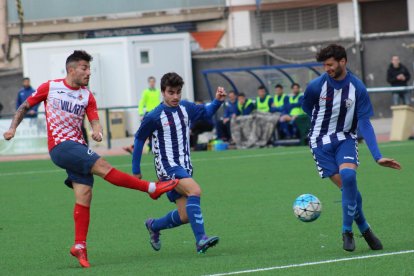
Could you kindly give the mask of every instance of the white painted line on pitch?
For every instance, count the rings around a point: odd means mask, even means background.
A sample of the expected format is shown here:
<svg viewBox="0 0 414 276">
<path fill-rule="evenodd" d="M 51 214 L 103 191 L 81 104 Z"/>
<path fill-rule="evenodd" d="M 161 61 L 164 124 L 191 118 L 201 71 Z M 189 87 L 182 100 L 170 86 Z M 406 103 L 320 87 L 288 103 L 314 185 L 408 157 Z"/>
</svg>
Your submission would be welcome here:
<svg viewBox="0 0 414 276">
<path fill-rule="evenodd" d="M 258 154 L 243 155 L 231 156 L 227 156 L 211 158 L 205 158 L 195 159 L 191 162 L 201 162 L 206 161 L 225 160 L 237 159 L 252 158 L 260 157 L 277 156 L 281 156 L 286 155 L 297 154 L 308 153 L 307 147 L 306 150 L 294 151 L 278 152 Z M 39 170 L 20 172 L 0 173 L 0 177 L 5 176 L 30 175 L 34 174 L 53 173 L 62 172 L 62 169 L 56 169 L 54 170 Z M 392 144 L 381 146 L 381 148 L 397 147 L 407 145 L 405 142 L 401 144 Z M 129 167 L 132 165 L 129 163 L 127 164 L 112 165 L 116 168 L 121 167 Z M 152 161 L 151 163 L 142 163 L 141 166 L 146 166 L 153 165 Z"/>
<path fill-rule="evenodd" d="M 405 251 L 401 251 L 385 253 L 380 254 L 368 255 L 359 256 L 346 258 L 334 259 L 322 261 L 302 263 L 300 264 L 293 264 L 281 266 L 278 266 L 263 268 L 254 269 L 239 271 L 230 272 L 205 275 L 208 276 L 221 276 L 241 274 L 250 273 L 261 272 L 265 271 L 278 270 L 293 268 L 299 267 L 303 267 L 317 265 L 342 262 L 357 260 L 383 257 L 396 255 L 400 255 L 414 253 L 414 250 L 407 250 Z"/>
</svg>

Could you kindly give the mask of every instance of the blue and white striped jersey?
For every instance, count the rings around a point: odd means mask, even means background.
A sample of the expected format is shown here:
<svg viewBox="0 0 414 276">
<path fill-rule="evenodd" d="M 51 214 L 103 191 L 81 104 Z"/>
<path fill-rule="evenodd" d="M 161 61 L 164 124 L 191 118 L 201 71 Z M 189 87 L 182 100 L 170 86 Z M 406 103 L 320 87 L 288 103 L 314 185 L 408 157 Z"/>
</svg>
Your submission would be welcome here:
<svg viewBox="0 0 414 276">
<path fill-rule="evenodd" d="M 136 139 L 143 141 L 150 137 L 152 141 L 152 150 L 155 156 L 154 161 L 157 174 L 159 179 L 167 177 L 167 169 L 178 166 L 184 168 L 191 176 L 193 169 L 191 162 L 189 138 L 190 134 L 190 127 L 193 122 L 202 119 L 210 119 L 223 103 L 215 99 L 209 106 L 199 105 L 186 101 L 180 101 L 179 107 L 169 107 L 162 103 L 145 116 L 136 134 Z M 133 171 L 139 172 L 141 168 L 134 168 L 134 162 L 133 163 Z M 135 166 L 140 166 L 137 163 Z"/>
<path fill-rule="evenodd" d="M 373 109 L 366 89 L 363 83 L 352 74 L 348 72 L 345 78 L 341 81 L 337 81 L 331 78 L 325 73 L 309 83 L 304 94 L 303 109 L 311 118 L 311 127 L 309 135 L 310 145 L 313 148 L 328 144 L 334 141 L 339 141 L 350 138 L 355 140 L 356 138 L 358 120 L 367 119 L 373 115 Z"/>
</svg>

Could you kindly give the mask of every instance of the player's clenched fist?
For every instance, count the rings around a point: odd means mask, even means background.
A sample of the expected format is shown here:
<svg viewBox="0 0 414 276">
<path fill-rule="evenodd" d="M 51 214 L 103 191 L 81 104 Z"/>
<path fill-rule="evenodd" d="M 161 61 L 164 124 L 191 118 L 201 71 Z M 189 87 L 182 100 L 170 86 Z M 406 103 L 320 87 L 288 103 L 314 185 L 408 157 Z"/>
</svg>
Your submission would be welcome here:
<svg viewBox="0 0 414 276">
<path fill-rule="evenodd" d="M 92 136 L 92 139 L 97 142 L 101 142 L 103 138 L 103 136 L 101 132 L 96 132 L 94 131 L 91 136 Z"/>
<path fill-rule="evenodd" d="M 226 97 L 227 94 L 226 93 L 224 88 L 222 87 L 218 87 L 216 93 L 216 99 L 220 101 L 224 101 Z"/>
<path fill-rule="evenodd" d="M 9 140 L 13 138 L 15 134 L 15 130 L 11 129 L 7 130 L 9 131 L 4 132 L 3 136 L 5 140 Z"/>
</svg>

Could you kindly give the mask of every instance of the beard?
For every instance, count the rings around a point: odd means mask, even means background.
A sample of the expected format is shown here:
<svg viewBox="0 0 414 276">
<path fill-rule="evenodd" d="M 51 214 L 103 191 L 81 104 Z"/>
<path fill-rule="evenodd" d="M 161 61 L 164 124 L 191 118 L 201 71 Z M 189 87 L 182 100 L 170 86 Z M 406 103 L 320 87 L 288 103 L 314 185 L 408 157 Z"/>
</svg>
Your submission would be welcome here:
<svg viewBox="0 0 414 276">
<path fill-rule="evenodd" d="M 340 67 L 336 68 L 333 72 L 329 72 L 329 74 L 333 79 L 337 79 L 343 74 L 344 70 Z"/>
<path fill-rule="evenodd" d="M 78 79 L 76 83 L 78 86 L 88 86 L 89 82 L 89 79 Z"/>
<path fill-rule="evenodd" d="M 336 79 L 340 77 L 343 73 L 343 70 L 342 69 L 338 67 L 339 68 L 335 71 L 334 78 Z"/>
</svg>

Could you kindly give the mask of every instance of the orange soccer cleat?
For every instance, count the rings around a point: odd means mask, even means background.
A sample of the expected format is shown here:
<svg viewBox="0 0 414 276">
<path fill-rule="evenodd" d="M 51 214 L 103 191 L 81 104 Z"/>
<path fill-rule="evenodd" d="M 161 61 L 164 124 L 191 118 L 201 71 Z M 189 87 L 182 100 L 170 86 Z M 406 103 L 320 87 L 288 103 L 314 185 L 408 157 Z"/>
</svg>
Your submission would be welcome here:
<svg viewBox="0 0 414 276">
<path fill-rule="evenodd" d="M 159 198 L 162 194 L 172 190 L 173 189 L 178 185 L 179 181 L 180 180 L 172 179 L 174 180 L 162 181 L 156 182 L 156 190 L 152 193 L 149 194 L 151 198 L 155 200 Z"/>
<path fill-rule="evenodd" d="M 79 262 L 80 265 L 85 268 L 89 268 L 90 266 L 87 256 L 87 251 L 86 247 L 83 246 L 78 244 L 79 245 L 73 245 L 70 250 L 71 255 L 77 258 Z"/>
</svg>

